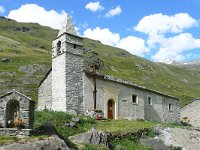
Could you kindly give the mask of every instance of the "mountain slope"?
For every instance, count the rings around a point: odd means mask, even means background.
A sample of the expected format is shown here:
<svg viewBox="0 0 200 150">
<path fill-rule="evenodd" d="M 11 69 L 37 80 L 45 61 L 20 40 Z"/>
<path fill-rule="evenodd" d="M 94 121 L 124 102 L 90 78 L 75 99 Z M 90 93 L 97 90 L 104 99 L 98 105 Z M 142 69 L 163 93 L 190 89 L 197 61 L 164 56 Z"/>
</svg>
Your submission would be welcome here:
<svg viewBox="0 0 200 150">
<path fill-rule="evenodd" d="M 0 17 L 0 95 L 14 88 L 37 100 L 37 85 L 51 65 L 51 41 L 55 38 L 58 31 L 38 24 L 30 23 L 19 23 L 13 20 Z M 136 83 L 137 84 L 145 86 L 151 89 L 157 90 L 178 97 L 181 101 L 181 105 L 184 105 L 193 99 L 200 96 L 200 65 L 169 65 L 160 63 L 156 63 L 146 60 L 146 59 L 129 54 L 127 51 L 102 44 L 100 42 L 85 38 L 84 43 L 85 48 L 89 48 L 96 52 L 103 61 L 105 66 L 98 71 L 102 73 L 112 75 L 118 78 Z"/>
</svg>

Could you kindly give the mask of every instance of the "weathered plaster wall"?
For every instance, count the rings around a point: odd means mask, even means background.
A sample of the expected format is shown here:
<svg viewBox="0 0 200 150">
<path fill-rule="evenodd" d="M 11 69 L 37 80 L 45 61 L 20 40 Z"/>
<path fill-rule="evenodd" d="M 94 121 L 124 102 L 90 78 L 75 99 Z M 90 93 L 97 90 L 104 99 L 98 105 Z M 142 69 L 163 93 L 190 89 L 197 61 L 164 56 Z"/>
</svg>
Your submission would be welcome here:
<svg viewBox="0 0 200 150">
<path fill-rule="evenodd" d="M 52 73 L 51 71 L 43 82 L 39 87 L 38 90 L 38 110 L 50 109 L 48 110 L 50 110 L 52 106 Z"/>
<path fill-rule="evenodd" d="M 185 106 L 186 107 L 181 108 L 181 116 L 180 114 L 181 121 L 183 118 L 184 117 L 188 117 L 189 121 L 189 125 L 190 123 L 191 125 L 200 127 L 200 100 L 194 100 L 194 101 Z"/>
<path fill-rule="evenodd" d="M 97 109 L 100 109 L 104 111 L 104 115 L 107 119 L 107 103 L 109 99 L 113 99 L 115 102 L 115 119 L 121 118 L 134 119 L 143 119 L 162 122 L 173 122 L 179 120 L 179 101 L 176 99 L 168 97 L 149 91 L 137 88 L 127 85 L 119 83 L 98 78 L 97 81 Z M 92 77 L 85 74 L 84 75 L 84 98 L 85 106 L 84 104 L 85 111 L 93 109 L 93 82 Z M 137 95 L 137 103 L 133 103 L 132 99 L 132 95 Z M 151 97 L 152 105 L 149 105 L 148 98 L 149 97 Z M 169 103 L 173 105 L 171 106 L 173 107 L 171 111 L 169 111 Z"/>
<path fill-rule="evenodd" d="M 107 119 L 107 103 L 109 99 L 113 99 L 115 103 L 115 119 L 122 118 L 134 119 L 141 118 L 139 119 L 144 119 L 144 102 L 143 95 L 142 91 L 133 88 L 122 84 L 110 81 L 103 80 L 98 78 L 97 81 L 97 109 L 103 110 L 104 111 L 104 115 Z M 85 111 L 93 109 L 93 97 L 92 93 L 93 89 L 93 82 L 92 77 L 85 75 L 84 76 L 84 93 Z M 132 94 L 134 94 L 138 95 L 138 102 L 139 103 L 135 104 L 132 102 Z"/>
<path fill-rule="evenodd" d="M 166 122 L 179 122 L 180 120 L 180 111 L 179 100 L 170 98 L 168 97 L 163 97 L 163 109 L 159 112 L 163 114 L 163 120 L 161 121 Z M 169 110 L 169 104 L 173 105 L 172 106 L 172 110 Z"/>
<path fill-rule="evenodd" d="M 175 99 L 153 93 L 152 92 L 144 91 L 145 103 L 145 108 L 144 106 L 145 112 L 145 119 L 147 120 L 163 122 L 174 122 L 179 121 L 180 112 L 179 109 L 179 101 Z M 148 97 L 151 97 L 151 104 L 149 104 Z M 173 105 L 172 106 L 172 110 L 169 110 L 169 104 Z"/>
</svg>

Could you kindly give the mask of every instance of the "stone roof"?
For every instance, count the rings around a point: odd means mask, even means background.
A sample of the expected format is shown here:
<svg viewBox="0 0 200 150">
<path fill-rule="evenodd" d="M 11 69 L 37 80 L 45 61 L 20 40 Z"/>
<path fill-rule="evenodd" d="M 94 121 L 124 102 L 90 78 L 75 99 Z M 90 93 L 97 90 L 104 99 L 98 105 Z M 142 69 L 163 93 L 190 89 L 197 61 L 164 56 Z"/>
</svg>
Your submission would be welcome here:
<svg viewBox="0 0 200 150">
<path fill-rule="evenodd" d="M 66 13 L 65 20 L 66 21 L 64 21 L 62 26 L 58 34 L 58 37 L 64 33 L 68 33 L 74 35 L 78 36 L 77 35 L 77 32 L 76 32 L 72 22 L 71 17 L 67 14 Z"/>
<path fill-rule="evenodd" d="M 144 90 L 155 93 L 161 95 L 175 99 L 179 100 L 178 98 L 170 95 L 165 94 L 161 92 L 155 90 L 149 89 L 143 86 L 141 86 L 131 82 L 122 80 L 114 77 L 113 76 L 105 75 L 99 73 L 95 74 L 97 75 L 97 78 L 102 78 L 102 79 L 114 82 L 119 83 L 130 86 L 136 88 Z M 93 75 L 93 73 L 86 70 L 84 70 L 85 73 L 89 75 Z"/>
<path fill-rule="evenodd" d="M 28 97 L 25 95 L 19 92 L 14 89 L 10 91 L 5 94 L 2 95 L 1 94 L 0 99 L 7 96 L 11 94 L 15 94 L 16 93 L 21 96 L 24 97 L 29 100 L 33 102 L 36 102 L 34 101 L 29 97 Z"/>
</svg>

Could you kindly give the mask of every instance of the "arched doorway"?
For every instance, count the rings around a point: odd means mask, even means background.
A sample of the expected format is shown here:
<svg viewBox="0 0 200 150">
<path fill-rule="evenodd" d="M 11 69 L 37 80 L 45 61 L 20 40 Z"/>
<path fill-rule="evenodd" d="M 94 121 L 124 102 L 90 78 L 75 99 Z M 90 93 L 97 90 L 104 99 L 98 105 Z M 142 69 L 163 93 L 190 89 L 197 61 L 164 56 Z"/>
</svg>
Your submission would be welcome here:
<svg viewBox="0 0 200 150">
<path fill-rule="evenodd" d="M 10 128 L 14 127 L 14 125 L 15 121 L 19 119 L 19 111 L 20 113 L 19 108 L 19 101 L 13 99 L 9 101 L 6 106 L 6 127 Z"/>
<path fill-rule="evenodd" d="M 109 99 L 107 104 L 108 108 L 108 112 L 107 110 L 108 114 L 107 117 L 108 115 L 108 119 L 114 119 L 115 118 L 114 113 L 115 115 L 115 103 L 113 99 Z"/>
</svg>

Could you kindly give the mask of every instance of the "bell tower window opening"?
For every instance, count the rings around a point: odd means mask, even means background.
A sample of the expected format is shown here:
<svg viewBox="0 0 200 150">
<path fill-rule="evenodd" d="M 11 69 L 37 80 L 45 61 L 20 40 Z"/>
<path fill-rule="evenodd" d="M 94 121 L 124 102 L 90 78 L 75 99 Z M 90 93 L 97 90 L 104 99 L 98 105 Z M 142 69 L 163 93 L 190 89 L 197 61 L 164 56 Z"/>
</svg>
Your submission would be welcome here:
<svg viewBox="0 0 200 150">
<path fill-rule="evenodd" d="M 58 41 L 56 49 L 57 55 L 60 54 L 61 54 L 61 41 Z"/>
</svg>

